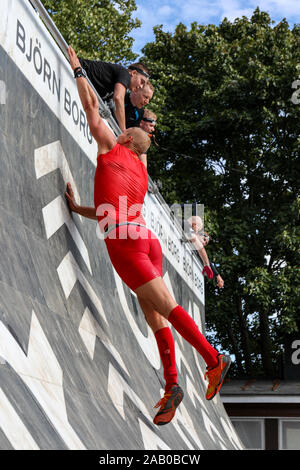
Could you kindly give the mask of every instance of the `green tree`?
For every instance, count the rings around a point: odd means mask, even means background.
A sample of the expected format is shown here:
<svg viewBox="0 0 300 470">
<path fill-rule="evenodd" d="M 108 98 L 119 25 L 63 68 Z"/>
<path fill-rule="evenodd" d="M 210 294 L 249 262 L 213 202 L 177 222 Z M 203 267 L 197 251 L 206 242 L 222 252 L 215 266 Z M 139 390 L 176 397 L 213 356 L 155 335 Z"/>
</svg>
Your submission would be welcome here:
<svg viewBox="0 0 300 470">
<path fill-rule="evenodd" d="M 271 376 L 275 374 L 285 335 L 297 331 L 299 292 L 299 133 L 300 105 L 291 100 L 293 92 L 292 84 L 298 77 L 297 65 L 300 61 L 300 27 L 295 25 L 292 30 L 284 19 L 275 27 L 268 14 L 256 8 L 250 20 L 245 17 L 231 22 L 225 18 L 219 26 L 192 24 L 190 30 L 180 23 L 173 34 L 164 32 L 161 26 L 155 28 L 155 42 L 147 44 L 143 49 L 144 59 L 151 68 L 156 88 L 155 98 L 151 107 L 159 114 L 159 124 L 156 139 L 160 146 L 152 148 L 149 160 L 149 172 L 154 180 L 159 179 L 163 182 L 162 192 L 168 203 L 194 201 L 205 204 L 205 223 L 214 240 L 208 250 L 209 254 L 220 266 L 225 282 L 224 290 L 219 291 L 211 281 L 207 282 L 206 317 L 208 327 L 215 332 L 212 340 L 235 355 L 235 372 L 239 374 Z"/>
<path fill-rule="evenodd" d="M 140 27 L 140 20 L 132 18 L 132 14 L 136 9 L 136 4 L 134 0 L 44 0 L 43 5 L 47 10 L 66 41 L 73 46 L 78 55 L 90 59 L 96 59 L 115 63 L 120 62 L 126 64 L 135 60 L 137 55 L 132 52 L 133 39 L 129 33 L 134 29 Z"/>
</svg>

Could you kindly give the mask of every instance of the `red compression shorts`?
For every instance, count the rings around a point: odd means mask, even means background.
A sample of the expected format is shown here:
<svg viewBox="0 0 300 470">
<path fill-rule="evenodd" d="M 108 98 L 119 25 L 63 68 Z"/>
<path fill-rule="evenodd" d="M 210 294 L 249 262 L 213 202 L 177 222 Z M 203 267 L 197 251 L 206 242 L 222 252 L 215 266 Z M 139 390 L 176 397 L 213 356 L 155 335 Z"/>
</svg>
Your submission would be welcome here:
<svg viewBox="0 0 300 470">
<path fill-rule="evenodd" d="M 160 243 L 157 237 L 146 227 L 130 225 L 125 225 L 117 228 L 110 232 L 105 240 L 109 256 L 114 267 L 121 278 L 131 290 L 135 291 L 139 287 L 157 277 L 162 277 L 162 251 Z"/>
</svg>

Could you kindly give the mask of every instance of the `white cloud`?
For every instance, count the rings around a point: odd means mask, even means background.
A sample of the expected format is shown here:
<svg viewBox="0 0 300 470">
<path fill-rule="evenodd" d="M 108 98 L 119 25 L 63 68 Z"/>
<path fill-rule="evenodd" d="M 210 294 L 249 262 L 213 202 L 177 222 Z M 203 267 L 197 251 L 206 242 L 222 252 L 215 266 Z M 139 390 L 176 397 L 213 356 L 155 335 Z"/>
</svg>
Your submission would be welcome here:
<svg viewBox="0 0 300 470">
<path fill-rule="evenodd" d="M 299 0 L 257 0 L 255 1 L 251 0 L 251 4 L 259 6 L 261 10 L 268 11 L 271 15 L 278 16 L 282 18 L 286 16 L 290 18 L 294 18 L 295 23 L 300 21 L 300 4 Z"/>
<path fill-rule="evenodd" d="M 218 0 L 219 13 L 218 11 L 219 16 L 219 20 L 222 21 L 224 17 L 231 21 L 235 20 L 236 18 L 240 18 L 244 16 L 251 17 L 253 13 L 254 8 L 249 8 L 249 2 L 245 2 L 238 0 Z"/>
<path fill-rule="evenodd" d="M 152 41 L 154 37 L 153 32 L 153 26 L 159 22 L 159 18 L 157 22 L 150 11 L 149 13 L 148 5 L 144 6 L 138 4 L 137 1 L 138 6 L 137 10 L 133 16 L 139 19 L 142 23 L 141 27 L 135 30 L 132 35 L 135 39 L 134 47 L 134 51 L 138 51 L 148 42 Z"/>
<path fill-rule="evenodd" d="M 251 17 L 256 7 L 259 7 L 261 11 L 265 11 L 269 13 L 272 19 L 276 21 L 276 22 L 282 20 L 285 16 L 293 27 L 294 22 L 295 23 L 300 21 L 300 0 L 226 0 L 219 0 L 218 3 L 221 10 L 220 13 L 220 21 L 226 16 L 229 20 L 233 20 L 236 18 L 244 16 Z"/>
<path fill-rule="evenodd" d="M 226 17 L 231 22 L 238 18 L 243 18 L 241 17 L 245 16 L 250 19 L 253 13 L 253 9 L 249 8 L 247 9 L 226 9 L 222 12 L 222 16 L 220 20 L 220 21 L 224 18 Z"/>
<path fill-rule="evenodd" d="M 140 19 L 142 23 L 141 28 L 132 33 L 135 39 L 134 50 L 139 51 L 146 43 L 154 40 L 153 27 L 159 24 L 163 24 L 163 30 L 173 32 L 178 23 L 182 22 L 189 27 L 191 23 L 195 21 L 200 24 L 219 24 L 225 16 L 231 21 L 238 17 L 247 16 L 248 18 L 252 16 L 253 12 L 258 5 L 261 10 L 268 12 L 273 20 L 277 22 L 286 17 L 291 27 L 295 23 L 300 22 L 300 0 L 184 0 L 150 0 L 136 0 L 137 6 L 137 10 L 134 16 Z"/>
<path fill-rule="evenodd" d="M 169 17 L 174 14 L 172 7 L 169 5 L 165 5 L 161 7 L 160 7 L 157 12 L 157 16 L 161 18 Z"/>
</svg>

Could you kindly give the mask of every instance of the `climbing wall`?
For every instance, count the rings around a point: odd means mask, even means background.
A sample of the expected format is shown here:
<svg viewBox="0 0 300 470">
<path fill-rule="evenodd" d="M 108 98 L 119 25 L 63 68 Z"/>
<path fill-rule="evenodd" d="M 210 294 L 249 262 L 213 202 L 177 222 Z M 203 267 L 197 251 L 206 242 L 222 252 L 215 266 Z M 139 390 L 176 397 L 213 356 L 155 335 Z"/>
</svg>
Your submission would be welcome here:
<svg viewBox="0 0 300 470">
<path fill-rule="evenodd" d="M 96 159 L 96 146 L 90 134 L 68 63 L 30 3 L 25 0 L 3 0 L 1 4 L 0 31 L 0 260 L 0 449 L 241 449 L 241 444 L 218 397 L 209 402 L 205 401 L 204 361 L 174 330 L 179 383 L 186 394 L 172 423 L 159 429 L 151 422 L 156 412 L 152 406 L 159 400 L 163 385 L 163 373 L 154 336 L 145 321 L 135 296 L 121 280 L 111 266 L 103 240 L 99 236 L 96 223 L 69 212 L 64 196 L 66 182 L 71 181 L 78 201 L 85 205 L 93 205 L 93 183 Z M 204 325 L 204 281 L 199 263 L 180 238 L 160 200 L 148 192 L 144 209 L 148 225 L 160 237 L 164 253 L 164 279 L 178 301 L 194 318 L 201 330 Z"/>
</svg>

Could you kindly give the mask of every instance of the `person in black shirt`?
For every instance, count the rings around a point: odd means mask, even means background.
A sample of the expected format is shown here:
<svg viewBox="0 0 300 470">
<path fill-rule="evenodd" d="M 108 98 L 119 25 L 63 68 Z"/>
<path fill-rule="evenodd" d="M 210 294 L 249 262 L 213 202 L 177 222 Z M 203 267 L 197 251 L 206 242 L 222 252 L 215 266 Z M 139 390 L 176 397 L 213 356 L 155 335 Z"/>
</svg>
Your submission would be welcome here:
<svg viewBox="0 0 300 470">
<path fill-rule="evenodd" d="M 154 89 L 151 83 L 147 82 L 142 89 L 136 90 L 138 91 L 127 92 L 125 96 L 125 106 L 126 124 L 126 128 L 135 127 L 139 127 L 144 114 L 144 106 L 147 106 L 152 98 Z"/>
<path fill-rule="evenodd" d="M 130 65 L 128 69 L 118 64 L 114 64 L 100 61 L 95 61 L 79 58 L 81 66 L 85 71 L 92 84 L 99 95 L 103 100 L 107 101 L 112 98 L 115 104 L 115 111 L 114 113 L 117 121 L 122 132 L 126 129 L 126 124 L 124 102 L 126 90 L 129 89 L 134 92 L 143 87 L 147 82 L 149 78 L 149 70 L 144 64 L 138 63 Z"/>
</svg>

